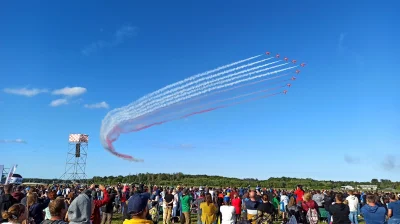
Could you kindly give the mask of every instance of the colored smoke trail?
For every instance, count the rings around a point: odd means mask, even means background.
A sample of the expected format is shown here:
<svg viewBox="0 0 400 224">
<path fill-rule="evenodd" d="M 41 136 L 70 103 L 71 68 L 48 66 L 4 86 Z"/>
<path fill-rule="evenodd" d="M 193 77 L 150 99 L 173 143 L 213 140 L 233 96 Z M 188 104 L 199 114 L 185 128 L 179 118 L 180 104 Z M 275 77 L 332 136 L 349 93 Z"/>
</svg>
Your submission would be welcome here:
<svg viewBox="0 0 400 224">
<path fill-rule="evenodd" d="M 291 86 L 287 82 L 294 79 L 279 80 L 280 78 L 289 75 L 290 70 L 296 69 L 297 65 L 277 59 L 271 57 L 259 60 L 262 55 L 252 57 L 237 61 L 193 76 L 169 85 L 142 97 L 126 106 L 110 111 L 103 120 L 100 132 L 100 137 L 103 147 L 114 155 L 127 160 L 139 162 L 143 160 L 117 152 L 113 144 L 119 137 L 123 133 L 137 132 L 157 125 L 191 116 L 205 113 L 232 106 L 253 101 L 278 95 L 287 92 L 283 88 Z M 273 60 L 272 62 L 264 63 L 269 60 Z"/>
</svg>

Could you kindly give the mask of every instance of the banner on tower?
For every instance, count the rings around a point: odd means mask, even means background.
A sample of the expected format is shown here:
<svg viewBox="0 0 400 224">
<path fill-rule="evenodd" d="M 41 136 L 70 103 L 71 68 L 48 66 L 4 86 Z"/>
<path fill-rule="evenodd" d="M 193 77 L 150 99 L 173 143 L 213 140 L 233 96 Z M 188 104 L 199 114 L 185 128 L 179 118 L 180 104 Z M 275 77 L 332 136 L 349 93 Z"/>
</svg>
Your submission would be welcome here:
<svg viewBox="0 0 400 224">
<path fill-rule="evenodd" d="M 69 142 L 76 143 L 88 143 L 89 138 L 87 134 L 70 134 L 69 137 Z"/>
</svg>

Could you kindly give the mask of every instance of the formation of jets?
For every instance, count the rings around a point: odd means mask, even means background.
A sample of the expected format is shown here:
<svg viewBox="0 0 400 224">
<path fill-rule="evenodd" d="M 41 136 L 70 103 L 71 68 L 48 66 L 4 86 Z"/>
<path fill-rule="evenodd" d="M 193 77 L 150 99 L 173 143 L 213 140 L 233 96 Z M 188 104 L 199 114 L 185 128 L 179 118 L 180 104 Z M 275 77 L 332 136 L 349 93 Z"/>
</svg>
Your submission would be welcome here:
<svg viewBox="0 0 400 224">
<path fill-rule="evenodd" d="M 305 67 L 306 64 L 305 63 L 301 63 L 300 65 L 301 67 Z M 291 62 L 294 64 L 296 64 L 297 60 L 292 60 Z M 280 54 L 276 54 L 275 58 L 276 56 L 276 58 L 280 58 Z M 269 55 L 272 53 L 268 51 L 264 54 Z M 289 60 L 288 57 L 284 57 L 284 60 L 287 61 Z"/>
<path fill-rule="evenodd" d="M 288 57 L 284 57 L 284 61 L 288 62 L 289 60 L 289 58 Z M 305 63 L 301 63 L 300 65 L 301 67 L 305 67 L 306 64 Z M 291 62 L 294 64 L 298 63 L 297 62 L 297 60 L 292 60 Z M 294 72 L 297 74 L 301 73 L 300 72 L 300 70 L 298 69 Z M 276 54 L 275 56 L 276 58 L 280 58 L 280 54 Z M 272 53 L 268 51 L 264 54 L 269 55 Z M 296 81 L 296 76 L 295 78 L 294 76 L 290 79 L 294 81 L 295 79 Z M 286 86 L 290 88 L 291 86 L 291 85 L 289 82 Z M 286 94 L 287 94 L 287 90 L 285 90 L 281 93 Z"/>
</svg>

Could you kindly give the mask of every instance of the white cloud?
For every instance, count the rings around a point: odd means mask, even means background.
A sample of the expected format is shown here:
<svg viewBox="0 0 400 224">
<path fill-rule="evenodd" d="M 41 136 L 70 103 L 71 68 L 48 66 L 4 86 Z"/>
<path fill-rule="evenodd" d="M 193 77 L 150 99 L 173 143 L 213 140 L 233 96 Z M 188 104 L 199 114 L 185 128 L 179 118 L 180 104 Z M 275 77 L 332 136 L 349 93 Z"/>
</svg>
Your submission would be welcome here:
<svg viewBox="0 0 400 224">
<path fill-rule="evenodd" d="M 71 97 L 76 96 L 83 94 L 87 91 L 87 89 L 83 87 L 66 87 L 64 88 L 55 90 L 51 93 L 54 95 L 62 95 Z"/>
<path fill-rule="evenodd" d="M 137 28 L 132 26 L 126 25 L 127 26 L 123 26 L 116 31 L 112 40 L 107 41 L 103 40 L 99 40 L 92 43 L 84 47 L 81 52 L 85 55 L 87 56 L 104 48 L 109 48 L 114 47 L 123 43 L 124 43 L 125 40 L 130 38 L 137 34 Z"/>
<path fill-rule="evenodd" d="M 135 27 L 129 26 L 124 26 L 122 27 L 116 31 L 115 36 L 115 38 L 113 42 L 113 45 L 117 45 L 122 43 L 127 39 L 132 37 L 137 33 L 137 29 Z"/>
<path fill-rule="evenodd" d="M 84 106 L 85 108 L 94 109 L 104 108 L 107 109 L 109 108 L 109 105 L 105 102 L 103 100 L 103 102 L 92 104 L 85 104 Z"/>
<path fill-rule="evenodd" d="M 59 99 L 51 101 L 50 106 L 54 107 L 58 107 L 59 106 L 68 104 L 68 100 L 66 99 Z"/>
<path fill-rule="evenodd" d="M 0 143 L 16 143 L 25 144 L 28 143 L 24 140 L 20 139 L 9 140 L 6 140 L 2 139 L 4 140 L 0 140 Z"/>
<path fill-rule="evenodd" d="M 41 93 L 44 93 L 49 92 L 45 89 L 40 89 L 34 88 L 30 89 L 26 88 L 5 88 L 3 91 L 6 93 L 10 94 L 19 95 L 30 97 L 32 97 Z"/>
</svg>

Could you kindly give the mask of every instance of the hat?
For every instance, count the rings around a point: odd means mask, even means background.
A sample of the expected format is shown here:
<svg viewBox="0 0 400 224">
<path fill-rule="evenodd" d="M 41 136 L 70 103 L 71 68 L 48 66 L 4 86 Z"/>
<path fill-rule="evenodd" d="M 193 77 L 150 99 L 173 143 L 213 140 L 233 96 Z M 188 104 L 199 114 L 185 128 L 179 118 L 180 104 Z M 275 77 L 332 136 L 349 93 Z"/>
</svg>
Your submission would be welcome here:
<svg viewBox="0 0 400 224">
<path fill-rule="evenodd" d="M 149 198 L 148 194 L 143 194 L 136 194 L 129 198 L 128 203 L 128 213 L 131 214 L 137 214 L 143 211 L 147 206 Z"/>
</svg>

